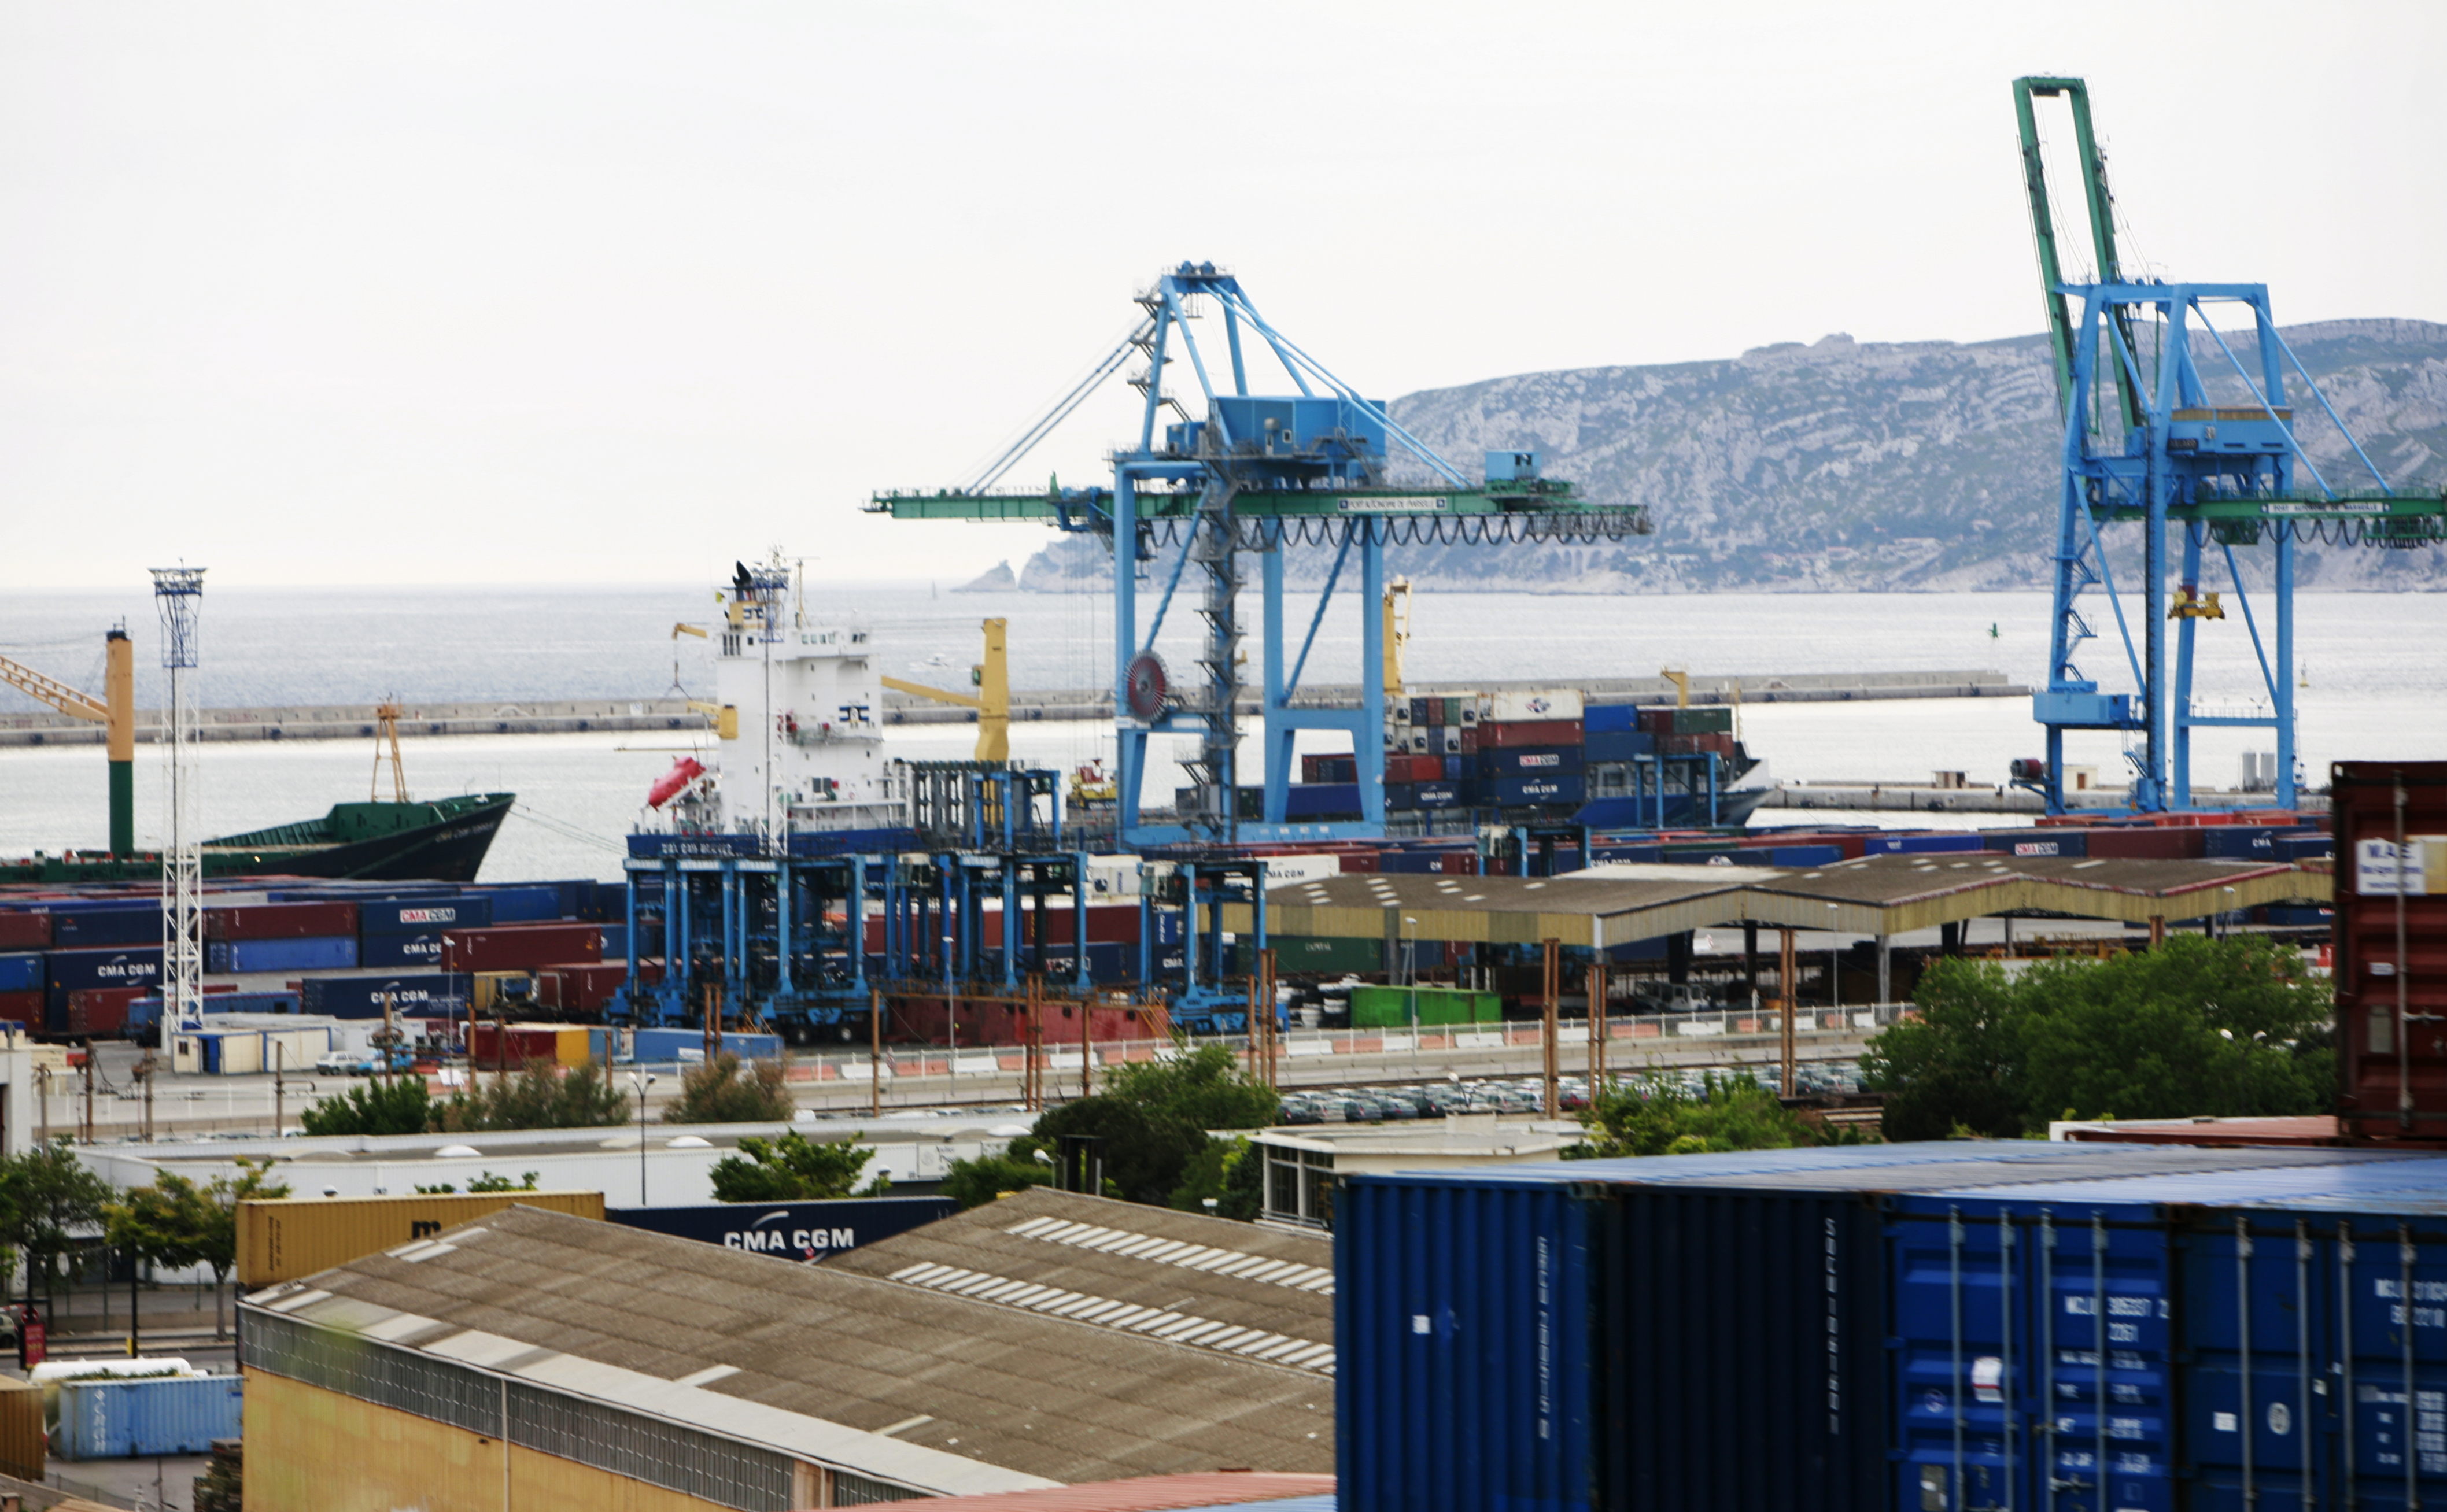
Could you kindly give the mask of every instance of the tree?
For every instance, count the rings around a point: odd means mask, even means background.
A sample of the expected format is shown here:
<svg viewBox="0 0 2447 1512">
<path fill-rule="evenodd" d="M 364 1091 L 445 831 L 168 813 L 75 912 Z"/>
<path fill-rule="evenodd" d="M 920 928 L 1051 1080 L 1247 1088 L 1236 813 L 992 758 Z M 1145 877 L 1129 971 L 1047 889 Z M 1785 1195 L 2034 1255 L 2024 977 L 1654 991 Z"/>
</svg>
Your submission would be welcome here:
<svg viewBox="0 0 2447 1512">
<path fill-rule="evenodd" d="M 56 1273 L 58 1257 L 72 1248 L 74 1231 L 97 1225 L 113 1192 L 106 1182 L 82 1164 L 64 1139 L 0 1161 L 0 1240 L 27 1253 L 29 1276 L 40 1273 L 47 1291 Z"/>
<path fill-rule="evenodd" d="M 1570 1153 L 1573 1157 L 1612 1158 L 1811 1146 L 1824 1143 L 1819 1131 L 1784 1107 L 1777 1096 L 1746 1076 L 1720 1080 L 1711 1075 L 1693 1092 L 1678 1082 L 1621 1084 L 1606 1090 L 1582 1118 L 1597 1138 Z"/>
<path fill-rule="evenodd" d="M 613 1126 L 627 1123 L 630 1107 L 625 1095 L 598 1064 L 591 1062 L 562 1069 L 541 1059 L 528 1061 L 517 1075 L 491 1077 L 434 1106 L 432 1127 L 446 1132 Z"/>
<path fill-rule="evenodd" d="M 1048 1110 L 1033 1127 L 1034 1139 L 1050 1147 L 1065 1135 L 1096 1137 L 1108 1182 L 1127 1200 L 1163 1206 L 1182 1184 L 1210 1141 L 1208 1131 L 1262 1127 L 1274 1122 L 1280 1106 L 1275 1092 L 1243 1077 L 1229 1048 L 1210 1045 L 1162 1060 L 1126 1065 L 1108 1073 L 1102 1093 Z"/>
<path fill-rule="evenodd" d="M 309 1136 L 416 1134 L 427 1131 L 436 1107 L 422 1078 L 409 1078 L 365 1083 L 335 1095 L 320 1099 L 300 1116 L 302 1129 Z"/>
<path fill-rule="evenodd" d="M 738 1140 L 739 1154 L 718 1160 L 711 1171 L 713 1196 L 720 1201 L 782 1201 L 849 1198 L 861 1173 L 877 1153 L 872 1147 L 859 1147 L 855 1134 L 841 1142 L 815 1142 L 790 1130 L 773 1139 L 745 1135 Z M 857 1196 L 882 1196 L 889 1188 L 889 1179 L 880 1174 Z"/>
<path fill-rule="evenodd" d="M 1167 1198 L 1168 1206 L 1186 1212 L 1211 1212 L 1214 1216 L 1252 1222 L 1258 1218 L 1262 1202 L 1263 1151 L 1247 1138 L 1213 1138 L 1191 1158 L 1183 1181 Z M 1209 1198 L 1217 1203 L 1211 1211 L 1205 1206 Z"/>
<path fill-rule="evenodd" d="M 963 1209 L 977 1207 L 1010 1193 L 1051 1182 L 1052 1166 L 1030 1158 L 1016 1158 L 1008 1153 L 952 1162 L 939 1186 L 939 1194 L 956 1201 Z"/>
<path fill-rule="evenodd" d="M 523 1173 L 522 1179 L 516 1181 L 505 1175 L 498 1175 L 486 1169 L 469 1182 L 467 1189 L 469 1194 L 503 1193 L 521 1191 L 533 1191 L 538 1189 L 539 1173 L 531 1171 Z M 444 1182 L 430 1185 L 417 1184 L 413 1190 L 422 1195 L 450 1195 L 458 1191 L 454 1183 Z"/>
<path fill-rule="evenodd" d="M 683 1071 L 680 1096 L 666 1109 L 665 1122 L 679 1124 L 763 1122 L 786 1122 L 791 1119 L 797 1106 L 786 1086 L 787 1068 L 778 1057 L 761 1058 L 749 1064 L 748 1075 L 742 1076 L 743 1062 L 737 1054 L 725 1050 L 711 1060 Z"/>
<path fill-rule="evenodd" d="M 2218 940 L 2177 935 L 2147 953 L 2039 963 L 2010 980 L 1999 967 L 1960 961 L 1936 962 L 1915 990 L 1916 1016 L 1874 1038 L 1864 1060 L 1865 1087 L 1887 1093 L 1886 1126 L 1890 1138 L 1940 1138 L 1958 1130 L 2001 1137 L 2040 1133 L 2058 1118 L 2278 1115 L 2318 1112 L 2332 1097 L 2331 994 L 2304 970 L 2298 953 L 2253 936 Z"/>
</svg>

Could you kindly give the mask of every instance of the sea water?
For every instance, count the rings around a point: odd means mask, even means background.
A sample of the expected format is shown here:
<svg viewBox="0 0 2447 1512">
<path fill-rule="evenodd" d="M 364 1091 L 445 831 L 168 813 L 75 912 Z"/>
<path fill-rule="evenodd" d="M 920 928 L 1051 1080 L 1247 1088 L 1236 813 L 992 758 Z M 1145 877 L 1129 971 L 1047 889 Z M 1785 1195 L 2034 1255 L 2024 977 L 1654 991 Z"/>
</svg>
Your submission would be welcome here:
<svg viewBox="0 0 2447 1512">
<path fill-rule="evenodd" d="M 702 695 L 712 686 L 707 642 L 671 632 L 674 622 L 707 623 L 715 608 L 711 588 L 667 585 L 603 589 L 206 590 L 200 692 L 206 706 L 370 703 L 378 697 L 466 701 Z M 2048 599 L 2041 594 L 1601 595 L 1423 593 L 1415 596 L 1406 671 L 1416 682 L 1654 675 L 1667 666 L 1709 675 L 1993 669 L 2026 686 L 2045 677 Z M 529 812 L 504 827 L 484 872 L 487 879 L 616 875 L 620 836 L 639 819 L 644 788 L 700 740 L 673 733 L 415 738 L 404 744 L 412 795 L 514 790 Z M 2302 595 L 2296 602 L 2302 761 L 2315 781 L 2332 759 L 2447 759 L 2447 595 Z M 808 618 L 865 626 L 887 673 L 963 689 L 985 616 L 1006 618 L 1015 687 L 1091 689 L 1111 683 L 1112 606 L 1107 595 L 961 594 L 921 583 L 811 586 Z M 1957 769 L 1983 786 L 2003 781 L 2007 761 L 2043 749 L 2025 698 L 1745 706 L 1741 734 L 1781 779 L 1900 782 Z M 206 746 L 199 792 L 207 834 L 318 816 L 331 803 L 376 791 L 370 741 Z M 158 703 L 158 640 L 149 595 L 140 591 L 0 595 L 0 652 L 85 689 L 100 689 L 100 630 L 123 618 L 138 645 L 141 704 Z M 0 750 L 0 855 L 100 844 L 105 831 L 102 752 L 78 747 Z M 2198 702 L 2240 708 L 2265 694 L 2251 628 L 2229 601 L 2229 618 L 2199 625 Z M 1016 724 L 1014 756 L 1065 769 L 1112 752 L 1109 723 Z M 1356 681 L 1357 605 L 1337 602 L 1316 628 L 1306 681 Z M 2195 737 L 2195 784 L 2230 786 L 2244 751 L 2274 749 L 2266 730 L 2200 730 Z M 2133 685 L 2112 614 L 2101 605 L 2079 664 L 2108 690 Z M 967 756 L 973 728 L 924 725 L 889 730 L 890 752 L 927 760 Z M 1200 622 L 1184 595 L 1167 612 L 1155 643 L 1181 677 L 1190 671 Z M 2097 765 L 2104 783 L 2123 778 L 2120 736 L 2068 736 L 2068 761 Z M 158 757 L 140 750 L 138 824 L 148 842 L 160 834 Z M 1167 803 L 1187 742 L 1162 740 L 1147 800 Z M 1309 634 L 1316 598 L 1289 595 L 1291 655 Z M 1164 594 L 1161 579 L 1142 594 L 1142 640 Z M 1314 735 L 1301 749 L 1340 749 L 1338 736 Z M 1261 752 L 1246 741 L 1242 771 L 1254 782 Z M 2273 628 L 2263 618 L 2260 648 L 2273 655 Z M 0 691 L 0 709 L 30 706 Z"/>
</svg>

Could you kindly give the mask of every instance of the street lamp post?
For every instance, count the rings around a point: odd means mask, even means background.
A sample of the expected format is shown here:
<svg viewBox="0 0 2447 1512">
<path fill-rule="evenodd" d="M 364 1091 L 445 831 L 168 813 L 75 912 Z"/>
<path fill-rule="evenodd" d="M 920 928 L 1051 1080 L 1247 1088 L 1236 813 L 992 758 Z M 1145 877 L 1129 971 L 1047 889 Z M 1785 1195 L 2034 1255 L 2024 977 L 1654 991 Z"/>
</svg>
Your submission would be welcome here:
<svg viewBox="0 0 2447 1512">
<path fill-rule="evenodd" d="M 636 1090 L 639 1112 L 639 1206 L 647 1206 L 647 1089 L 656 1081 L 653 1074 L 633 1073 L 631 1079 Z"/>
<path fill-rule="evenodd" d="M 1831 951 L 1831 972 L 1830 978 L 1831 1007 L 1840 1009 L 1840 956 L 1841 943 L 1835 933 L 1835 916 L 1839 905 L 1831 901 L 1827 906 L 1830 914 Z"/>
</svg>

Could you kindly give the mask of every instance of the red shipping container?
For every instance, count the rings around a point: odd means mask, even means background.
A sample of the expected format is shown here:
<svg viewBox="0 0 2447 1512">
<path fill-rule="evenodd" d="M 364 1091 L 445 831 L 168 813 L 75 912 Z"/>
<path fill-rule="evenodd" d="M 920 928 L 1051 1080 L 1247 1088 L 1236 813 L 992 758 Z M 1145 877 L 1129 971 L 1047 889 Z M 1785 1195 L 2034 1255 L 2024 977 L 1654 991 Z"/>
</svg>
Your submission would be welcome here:
<svg viewBox="0 0 2447 1512">
<path fill-rule="evenodd" d="M 519 1069 L 534 1059 L 558 1065 L 562 1028 L 553 1025 L 512 1024 L 502 1026 L 481 1019 L 475 1024 L 470 1061 L 476 1070 Z M 504 1030 L 507 1036 L 506 1048 L 502 1041 Z"/>
<path fill-rule="evenodd" d="M 534 970 L 546 965 L 576 962 L 592 963 L 602 960 L 602 931 L 599 925 L 561 922 L 508 925 L 444 932 L 441 970 L 455 973 Z"/>
<path fill-rule="evenodd" d="M 1511 748 L 1572 747 L 1584 745 L 1584 726 L 1580 720 L 1564 721 L 1483 721 L 1475 727 L 1480 749 Z"/>
<path fill-rule="evenodd" d="M 1656 743 L 1659 752 L 1665 755 L 1692 755 L 1713 752 L 1728 758 L 1734 755 L 1734 740 L 1730 734 L 1721 732 L 1656 736 Z"/>
<path fill-rule="evenodd" d="M 536 974 L 538 1002 L 543 1006 L 566 1012 L 598 1012 L 605 1007 L 629 978 L 629 962 L 609 960 L 598 963 L 578 963 L 541 968 Z M 647 958 L 638 963 L 636 975 L 642 983 L 651 985 L 661 980 L 661 958 Z"/>
<path fill-rule="evenodd" d="M 220 940 L 247 940 L 327 937 L 356 935 L 358 920 L 358 906 L 346 900 L 275 903 L 235 907 L 206 907 L 204 937 Z"/>
<path fill-rule="evenodd" d="M 2336 827 L 2333 931 L 2341 1130 L 2372 1141 L 2413 1139 L 2435 1142 L 2447 1135 L 2447 1048 L 2435 1027 L 2447 1012 L 2447 893 L 2434 845 L 2414 842 L 2447 836 L 2447 762 L 2421 763 L 2338 763 L 2331 767 L 2331 804 Z M 2400 872 L 2396 849 L 2400 835 L 2423 866 L 2418 877 Z"/>
<path fill-rule="evenodd" d="M 1392 783 L 1414 783 L 1442 781 L 1444 777 L 1444 758 L 1440 755 L 1407 754 L 1388 757 L 1386 780 Z"/>
<path fill-rule="evenodd" d="M 2205 857 L 2207 837 L 2198 827 L 2149 827 L 2094 829 L 2087 837 L 2087 856 L 2094 860 L 2195 860 Z"/>
<path fill-rule="evenodd" d="M 47 913 L 13 910 L 0 913 L 0 950 L 38 949 L 51 944 L 50 916 Z"/>
<path fill-rule="evenodd" d="M 1371 851 L 1353 851 L 1344 853 L 1337 857 L 1338 869 L 1341 874 L 1373 874 L 1380 871 L 1380 859 L 1377 853 Z"/>
<path fill-rule="evenodd" d="M 65 1033 L 75 1038 L 111 1037 L 123 1035 L 126 1031 L 128 1004 L 146 993 L 144 989 L 102 988 L 74 990 L 67 993 Z"/>
<path fill-rule="evenodd" d="M 0 1021 L 11 1022 L 35 1030 L 43 1030 L 45 1020 L 45 994 L 39 990 L 0 992 Z"/>
</svg>

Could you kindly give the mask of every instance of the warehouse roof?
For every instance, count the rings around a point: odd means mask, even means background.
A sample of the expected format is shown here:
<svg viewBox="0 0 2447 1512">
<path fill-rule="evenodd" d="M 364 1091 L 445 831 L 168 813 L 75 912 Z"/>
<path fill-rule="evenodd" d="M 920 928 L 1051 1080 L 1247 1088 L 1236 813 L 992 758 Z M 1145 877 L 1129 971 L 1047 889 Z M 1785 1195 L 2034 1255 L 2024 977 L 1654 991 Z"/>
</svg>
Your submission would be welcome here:
<svg viewBox="0 0 2447 1512">
<path fill-rule="evenodd" d="M 428 1240 L 361 1259 L 248 1300 L 251 1307 L 644 1410 L 914 1487 L 949 1495 L 1236 1466 L 1274 1471 L 1330 1472 L 1334 1456 L 1332 1383 L 1310 1371 L 855 1274 L 836 1265 L 809 1266 L 527 1208 L 515 1208 Z"/>
<path fill-rule="evenodd" d="M 1331 1512 L 1336 1481 L 1333 1475 L 1223 1471 L 1210 1473 L 1160 1476 L 1069 1485 L 1053 1489 L 970 1496 L 945 1500 L 946 1504 L 927 1512 L 1205 1512 L 1224 1506 L 1273 1508 L 1315 1499 L 1322 1503 L 1321 1512 Z"/>
<path fill-rule="evenodd" d="M 1038 1187 L 838 1256 L 826 1267 L 988 1303 L 1313 1371 L 1334 1369 L 1332 1243 L 1322 1238 L 1259 1229 L 1249 1224 Z"/>
<path fill-rule="evenodd" d="M 2041 913 L 2139 922 L 2185 918 L 2274 902 L 2328 898 L 2329 878 L 2287 864 L 2243 860 L 2021 858 L 2000 852 L 1883 855 L 1797 871 L 1690 864 L 1686 879 L 1601 872 L 1548 879 L 1350 874 L 1284 885 L 1267 893 L 1269 933 L 1362 938 L 1402 937 L 1523 944 L 1552 938 L 1567 945 L 1618 944 L 1709 926 L 1746 922 L 1868 935 L 1892 935 L 2005 913 Z M 1224 928 L 1242 933 L 1253 928 L 1247 905 L 1227 905 Z"/>
</svg>

